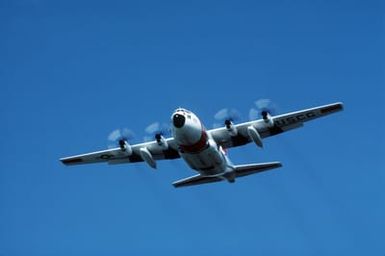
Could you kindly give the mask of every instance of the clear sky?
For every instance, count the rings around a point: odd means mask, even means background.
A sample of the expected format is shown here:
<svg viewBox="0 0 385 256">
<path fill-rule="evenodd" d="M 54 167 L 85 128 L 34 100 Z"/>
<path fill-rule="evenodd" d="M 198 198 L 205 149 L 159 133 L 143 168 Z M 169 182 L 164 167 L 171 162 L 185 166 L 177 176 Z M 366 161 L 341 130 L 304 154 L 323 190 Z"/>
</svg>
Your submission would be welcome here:
<svg viewBox="0 0 385 256">
<path fill-rule="evenodd" d="M 160 1 L 86 1 L 2 0 L 0 7 L 0 255 L 295 255 L 385 255 L 384 66 L 384 5 L 382 1 Z M 139 143 L 147 125 L 155 121 L 167 121 L 175 108 L 184 107 L 194 111 L 209 128 L 213 124 L 216 111 L 224 107 L 235 107 L 247 117 L 248 110 L 258 98 L 271 98 L 278 106 L 281 113 L 338 101 L 345 102 L 345 111 L 307 124 L 304 128 L 265 140 L 265 150 L 250 145 L 229 151 L 234 164 L 278 160 L 283 162 L 283 168 L 237 180 L 235 184 L 221 183 L 174 190 L 171 182 L 194 174 L 182 160 L 158 163 L 158 170 L 154 171 L 144 164 L 109 166 L 104 164 L 72 167 L 65 167 L 57 160 L 61 157 L 106 148 L 108 134 L 117 127 L 127 127 L 135 131 Z"/>
</svg>

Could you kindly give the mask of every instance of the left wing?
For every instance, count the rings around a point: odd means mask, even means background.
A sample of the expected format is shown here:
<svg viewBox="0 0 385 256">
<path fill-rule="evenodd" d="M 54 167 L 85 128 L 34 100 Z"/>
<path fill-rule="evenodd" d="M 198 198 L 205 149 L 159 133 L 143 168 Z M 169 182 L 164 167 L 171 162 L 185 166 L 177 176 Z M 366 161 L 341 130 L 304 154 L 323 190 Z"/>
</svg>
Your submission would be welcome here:
<svg viewBox="0 0 385 256">
<path fill-rule="evenodd" d="M 272 125 L 270 125 L 263 119 L 247 122 L 235 125 L 237 132 L 236 136 L 230 134 L 228 130 L 224 127 L 211 130 L 208 131 L 216 142 L 220 145 L 226 148 L 240 146 L 248 143 L 252 141 L 247 130 L 250 126 L 254 127 L 258 134 L 260 139 L 262 139 L 282 133 L 292 129 L 302 127 L 305 122 L 331 114 L 343 110 L 343 104 L 340 102 L 326 105 L 303 110 L 271 117 Z"/>
<path fill-rule="evenodd" d="M 164 149 L 158 145 L 156 141 L 148 142 L 137 144 L 131 145 L 132 150 L 132 154 L 128 155 L 125 151 L 122 151 L 120 147 L 94 152 L 78 155 L 62 158 L 59 160 L 63 163 L 67 165 L 72 165 L 93 163 L 106 162 L 109 164 L 132 163 L 146 161 L 142 157 L 140 150 L 143 148 L 147 148 L 147 149 L 151 154 L 154 160 L 172 159 L 179 158 L 180 156 L 173 138 L 166 139 L 168 145 L 169 145 L 167 149 Z"/>
</svg>

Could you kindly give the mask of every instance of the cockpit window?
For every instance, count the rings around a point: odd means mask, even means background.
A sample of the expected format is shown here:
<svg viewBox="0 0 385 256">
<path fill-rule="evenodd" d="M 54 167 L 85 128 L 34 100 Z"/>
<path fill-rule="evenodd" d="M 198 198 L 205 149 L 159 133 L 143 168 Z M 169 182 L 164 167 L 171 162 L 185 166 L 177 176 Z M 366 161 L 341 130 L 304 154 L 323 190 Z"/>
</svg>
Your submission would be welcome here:
<svg viewBox="0 0 385 256">
<path fill-rule="evenodd" d="M 191 114 L 191 112 L 190 111 L 183 108 L 178 108 L 174 111 L 177 112 L 181 112 Z"/>
</svg>

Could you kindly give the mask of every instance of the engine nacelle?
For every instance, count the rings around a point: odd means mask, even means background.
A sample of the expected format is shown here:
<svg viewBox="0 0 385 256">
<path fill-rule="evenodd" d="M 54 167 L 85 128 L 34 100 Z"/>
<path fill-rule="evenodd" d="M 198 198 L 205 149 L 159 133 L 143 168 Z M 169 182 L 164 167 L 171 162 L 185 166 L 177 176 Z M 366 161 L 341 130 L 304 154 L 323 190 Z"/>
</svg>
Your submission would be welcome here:
<svg viewBox="0 0 385 256">
<path fill-rule="evenodd" d="M 148 151 L 147 147 L 142 147 L 144 148 L 140 148 L 140 154 L 143 160 L 151 167 L 155 169 L 156 169 L 156 162 L 153 157 L 149 150 Z"/>
<path fill-rule="evenodd" d="M 269 126 L 267 127 L 273 127 L 274 125 L 274 121 L 272 117 L 269 112 L 265 111 L 262 111 L 261 114 L 265 123 Z"/>
<path fill-rule="evenodd" d="M 160 134 L 156 134 L 155 137 L 157 144 L 164 150 L 168 149 L 168 144 L 165 138 Z"/>
<path fill-rule="evenodd" d="M 231 136 L 236 136 L 238 133 L 237 128 L 236 128 L 231 120 L 226 120 L 225 122 L 225 126 L 227 130 Z"/>
<path fill-rule="evenodd" d="M 247 130 L 248 134 L 252 141 L 258 146 L 262 148 L 263 146 L 262 140 L 260 135 L 256 128 L 252 125 L 247 128 Z"/>
<path fill-rule="evenodd" d="M 133 155 L 132 154 L 132 148 L 131 146 L 126 140 L 122 139 L 123 140 L 119 140 L 119 146 L 122 152 L 126 153 L 129 156 Z"/>
</svg>

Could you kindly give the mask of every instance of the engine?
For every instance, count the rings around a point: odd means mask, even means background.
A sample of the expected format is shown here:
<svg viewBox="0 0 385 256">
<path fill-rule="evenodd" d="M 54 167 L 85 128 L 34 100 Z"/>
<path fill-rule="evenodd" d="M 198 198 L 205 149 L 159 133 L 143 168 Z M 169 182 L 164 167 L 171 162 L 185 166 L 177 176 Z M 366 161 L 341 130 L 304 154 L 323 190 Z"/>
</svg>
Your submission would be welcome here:
<svg viewBox="0 0 385 256">
<path fill-rule="evenodd" d="M 155 135 L 155 138 L 158 145 L 164 150 L 166 150 L 168 148 L 168 144 L 166 140 L 162 135 L 158 133 L 158 134 Z"/>
<path fill-rule="evenodd" d="M 132 149 L 131 145 L 126 141 L 128 140 L 122 139 L 118 141 L 119 145 L 120 148 L 122 152 L 124 152 L 129 156 L 133 155 L 132 154 Z"/>
<path fill-rule="evenodd" d="M 238 132 L 237 129 L 234 125 L 232 121 L 230 120 L 225 120 L 225 126 L 227 130 L 231 136 L 236 136 Z"/>
<path fill-rule="evenodd" d="M 267 125 L 269 127 L 273 127 L 274 125 L 274 121 L 272 117 L 268 111 L 262 111 L 261 114 L 264 121 Z"/>
</svg>

